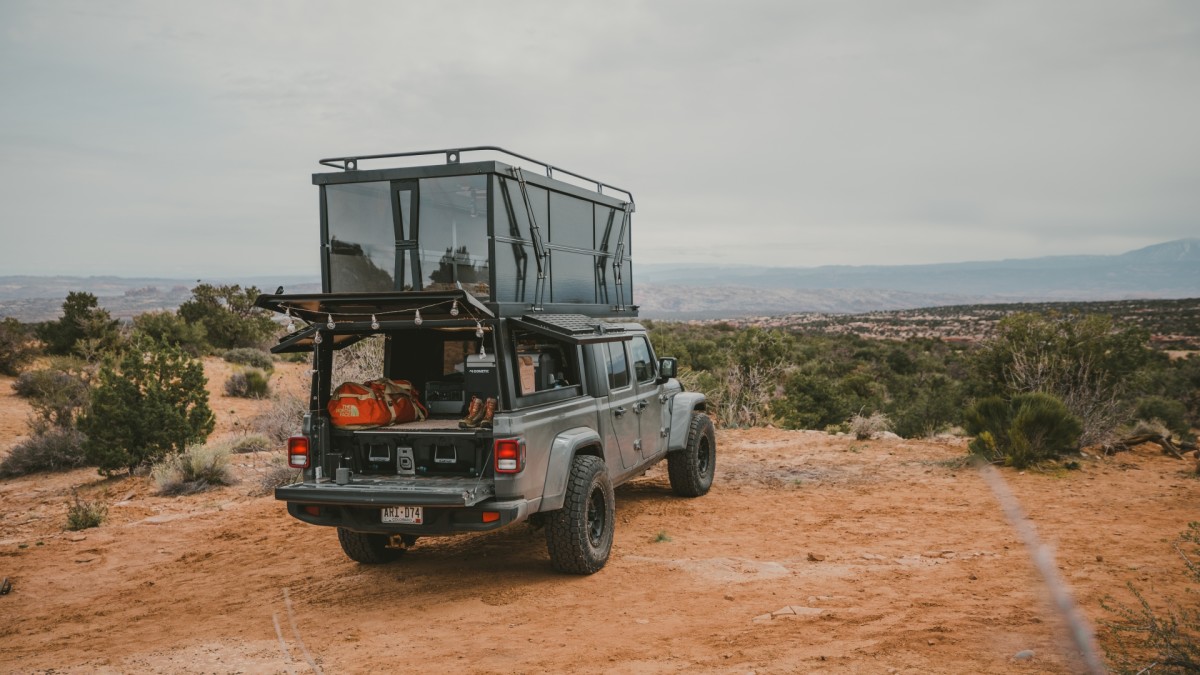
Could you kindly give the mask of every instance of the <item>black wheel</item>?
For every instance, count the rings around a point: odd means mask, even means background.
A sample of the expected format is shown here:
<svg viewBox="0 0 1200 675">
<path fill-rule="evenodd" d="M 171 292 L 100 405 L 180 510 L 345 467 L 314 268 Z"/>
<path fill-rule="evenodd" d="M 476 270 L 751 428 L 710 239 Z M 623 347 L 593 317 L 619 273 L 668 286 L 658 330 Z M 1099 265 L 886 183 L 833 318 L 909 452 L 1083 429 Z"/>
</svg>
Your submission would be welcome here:
<svg viewBox="0 0 1200 675">
<path fill-rule="evenodd" d="M 595 456 L 578 456 L 573 460 L 563 507 L 547 514 L 546 532 L 547 544 L 552 564 L 558 571 L 579 574 L 592 574 L 603 568 L 608 559 L 613 542 L 615 521 L 614 492 L 603 461 Z"/>
<path fill-rule="evenodd" d="M 707 416 L 699 412 L 693 412 L 686 447 L 668 455 L 668 473 L 672 489 L 677 495 L 687 497 L 697 497 L 708 493 L 714 479 L 716 454 L 715 434 L 712 422 Z"/>
<path fill-rule="evenodd" d="M 390 538 L 385 534 L 364 533 L 352 531 L 338 526 L 337 532 L 340 545 L 348 557 L 357 562 L 364 564 L 381 564 L 396 560 L 402 554 L 402 549 L 386 548 Z"/>
</svg>

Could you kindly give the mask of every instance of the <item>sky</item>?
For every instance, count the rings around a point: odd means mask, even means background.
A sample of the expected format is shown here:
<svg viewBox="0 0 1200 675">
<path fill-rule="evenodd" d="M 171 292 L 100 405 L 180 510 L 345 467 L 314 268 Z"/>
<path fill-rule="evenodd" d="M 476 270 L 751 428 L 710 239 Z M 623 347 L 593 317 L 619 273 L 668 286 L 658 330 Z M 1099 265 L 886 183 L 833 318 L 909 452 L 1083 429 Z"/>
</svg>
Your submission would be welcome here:
<svg viewBox="0 0 1200 675">
<path fill-rule="evenodd" d="M 1112 254 L 1200 234 L 1200 5 L 1186 0 L 821 1 L 479 2 L 250 2 L 217 0 L 195 3 L 2 0 L 0 9 L 0 275 L 34 274 L 202 277 L 319 275 L 317 189 L 310 181 L 323 157 L 495 144 L 627 189 L 637 198 L 632 256 L 635 263 L 707 263 L 794 266 L 937 263 L 1068 254 Z"/>
</svg>

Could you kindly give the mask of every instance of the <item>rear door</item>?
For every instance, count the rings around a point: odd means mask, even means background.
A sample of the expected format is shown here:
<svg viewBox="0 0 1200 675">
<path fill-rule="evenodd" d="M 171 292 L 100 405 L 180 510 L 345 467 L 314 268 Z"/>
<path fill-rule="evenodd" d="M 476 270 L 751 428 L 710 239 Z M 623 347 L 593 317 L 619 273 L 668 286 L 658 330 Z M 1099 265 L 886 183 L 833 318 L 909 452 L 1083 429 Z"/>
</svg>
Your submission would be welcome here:
<svg viewBox="0 0 1200 675">
<path fill-rule="evenodd" d="M 604 342 L 599 347 L 604 356 L 609 386 L 608 405 L 608 413 L 615 439 L 619 447 L 622 465 L 626 468 L 633 468 L 640 460 L 642 443 L 638 421 L 639 417 L 637 406 L 639 402 L 631 374 L 625 341 Z"/>
<path fill-rule="evenodd" d="M 643 458 L 652 457 L 660 451 L 665 438 L 662 410 L 663 406 L 657 381 L 657 365 L 647 336 L 639 335 L 628 342 L 636 391 L 636 398 L 633 409 L 639 422 L 640 451 Z"/>
</svg>

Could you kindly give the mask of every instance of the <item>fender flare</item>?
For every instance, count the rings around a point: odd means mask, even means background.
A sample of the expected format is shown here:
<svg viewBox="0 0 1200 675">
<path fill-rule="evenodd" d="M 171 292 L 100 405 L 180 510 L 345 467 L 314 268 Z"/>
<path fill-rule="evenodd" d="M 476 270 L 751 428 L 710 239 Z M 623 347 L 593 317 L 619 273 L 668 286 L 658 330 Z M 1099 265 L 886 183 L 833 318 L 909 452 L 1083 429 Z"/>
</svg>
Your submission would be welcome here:
<svg viewBox="0 0 1200 675">
<path fill-rule="evenodd" d="M 567 482 L 570 474 L 572 461 L 581 448 L 594 447 L 602 450 L 603 444 L 600 436 L 597 431 L 588 427 L 577 427 L 562 432 L 556 436 L 551 444 L 545 482 L 539 511 L 548 511 L 560 509 L 564 504 Z"/>
<path fill-rule="evenodd" d="M 690 391 L 677 393 L 671 399 L 671 422 L 668 443 L 668 452 L 681 450 L 686 447 L 691 420 L 691 413 L 698 410 L 704 410 L 706 406 L 706 398 L 703 393 Z"/>
</svg>

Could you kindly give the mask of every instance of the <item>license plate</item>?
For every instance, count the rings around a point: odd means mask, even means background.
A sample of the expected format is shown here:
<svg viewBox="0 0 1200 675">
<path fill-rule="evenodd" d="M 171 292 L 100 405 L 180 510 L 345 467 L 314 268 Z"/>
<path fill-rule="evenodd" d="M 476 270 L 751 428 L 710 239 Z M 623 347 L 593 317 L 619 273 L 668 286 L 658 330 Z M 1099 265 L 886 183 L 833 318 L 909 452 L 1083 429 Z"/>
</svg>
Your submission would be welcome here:
<svg viewBox="0 0 1200 675">
<path fill-rule="evenodd" d="M 423 507 L 411 506 L 400 506 L 396 507 L 386 507 L 382 509 L 382 518 L 381 522 L 385 523 L 400 524 L 414 524 L 418 525 L 423 524 Z"/>
</svg>

